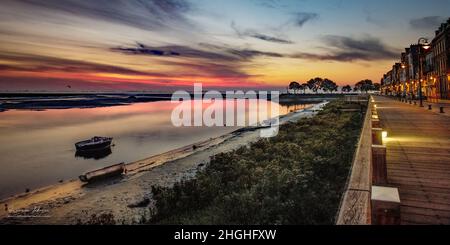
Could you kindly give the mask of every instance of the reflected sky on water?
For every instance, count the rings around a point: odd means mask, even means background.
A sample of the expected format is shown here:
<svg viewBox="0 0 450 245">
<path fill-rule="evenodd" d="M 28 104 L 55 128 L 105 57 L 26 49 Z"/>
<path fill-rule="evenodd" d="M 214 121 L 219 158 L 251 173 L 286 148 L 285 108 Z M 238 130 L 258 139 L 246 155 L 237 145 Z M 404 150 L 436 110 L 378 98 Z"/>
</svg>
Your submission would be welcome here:
<svg viewBox="0 0 450 245">
<path fill-rule="evenodd" d="M 187 145 L 219 136 L 234 131 L 240 127 L 174 127 L 171 122 L 172 110 L 178 105 L 166 100 L 157 102 L 139 103 L 121 106 L 80 109 L 58 109 L 41 111 L 19 110 L 11 110 L 0 113 L 0 164 L 2 171 L 0 171 L 0 198 L 23 192 L 28 188 L 33 189 L 57 183 L 61 180 L 73 179 L 84 172 L 121 162 L 132 162 Z M 96 136 L 114 137 L 112 151 L 96 157 L 84 156 L 76 154 L 74 143 Z M 279 115 L 305 108 L 306 105 L 281 106 L 276 104 L 279 108 Z M 247 118 L 257 116 L 257 110 L 249 110 L 247 100 L 245 112 Z M 225 101 L 225 107 L 234 105 L 237 101 Z M 204 109 L 210 105 L 203 105 Z"/>
</svg>

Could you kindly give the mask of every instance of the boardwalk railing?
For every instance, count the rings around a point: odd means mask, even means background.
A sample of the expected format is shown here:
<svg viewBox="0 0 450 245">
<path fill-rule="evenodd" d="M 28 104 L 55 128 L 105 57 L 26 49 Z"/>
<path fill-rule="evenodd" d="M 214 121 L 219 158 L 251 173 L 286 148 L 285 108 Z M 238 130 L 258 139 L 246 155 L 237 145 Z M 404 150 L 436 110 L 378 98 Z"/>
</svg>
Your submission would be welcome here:
<svg viewBox="0 0 450 245">
<path fill-rule="evenodd" d="M 387 175 L 386 148 L 383 144 L 383 133 L 378 116 L 377 109 L 374 99 L 370 96 L 366 113 L 362 130 L 353 161 L 350 175 L 341 203 L 337 217 L 336 224 L 341 225 L 399 224 L 400 220 L 400 200 L 397 188 L 387 187 Z M 351 103 L 353 100 L 345 100 Z"/>
<path fill-rule="evenodd" d="M 367 102 L 369 96 L 366 94 L 362 94 L 358 95 L 345 95 L 344 97 L 344 101 L 347 102 L 352 102 L 356 103 Z"/>
<path fill-rule="evenodd" d="M 371 224 L 371 210 L 370 206 L 371 196 L 372 173 L 371 158 L 372 135 L 371 131 L 372 107 L 369 100 L 369 105 L 367 108 L 362 130 L 354 157 L 350 177 L 345 191 L 343 196 L 336 223 L 339 225 L 358 225 Z M 346 102 L 352 102 L 356 100 L 360 100 L 363 98 L 349 98 Z M 365 100 L 367 102 L 367 96 Z"/>
</svg>

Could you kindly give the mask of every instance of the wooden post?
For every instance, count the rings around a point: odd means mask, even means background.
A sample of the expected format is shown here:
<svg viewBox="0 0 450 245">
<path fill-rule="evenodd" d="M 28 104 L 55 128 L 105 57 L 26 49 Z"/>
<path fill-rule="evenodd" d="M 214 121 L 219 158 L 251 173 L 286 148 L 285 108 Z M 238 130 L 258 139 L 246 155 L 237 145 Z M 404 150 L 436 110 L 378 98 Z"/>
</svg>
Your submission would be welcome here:
<svg viewBox="0 0 450 245">
<path fill-rule="evenodd" d="M 432 110 L 432 105 L 428 105 L 428 110 Z"/>
<path fill-rule="evenodd" d="M 378 115 L 377 110 L 372 109 L 372 111 L 371 109 L 372 115 Z"/>
<path fill-rule="evenodd" d="M 440 113 L 444 113 L 444 107 L 440 107 Z"/>
<path fill-rule="evenodd" d="M 400 225 L 401 223 L 400 200 L 399 193 L 397 188 L 384 187 L 378 186 L 372 186 L 371 198 L 372 210 L 372 225 Z"/>
<path fill-rule="evenodd" d="M 386 153 L 386 147 L 381 145 L 372 145 L 372 183 L 375 185 L 383 185 L 387 184 L 387 174 Z"/>
<path fill-rule="evenodd" d="M 372 144 L 377 145 L 381 145 L 383 144 L 382 139 L 382 129 L 380 128 L 372 128 Z"/>
<path fill-rule="evenodd" d="M 375 118 L 372 118 L 372 128 L 381 128 L 380 120 Z"/>
</svg>

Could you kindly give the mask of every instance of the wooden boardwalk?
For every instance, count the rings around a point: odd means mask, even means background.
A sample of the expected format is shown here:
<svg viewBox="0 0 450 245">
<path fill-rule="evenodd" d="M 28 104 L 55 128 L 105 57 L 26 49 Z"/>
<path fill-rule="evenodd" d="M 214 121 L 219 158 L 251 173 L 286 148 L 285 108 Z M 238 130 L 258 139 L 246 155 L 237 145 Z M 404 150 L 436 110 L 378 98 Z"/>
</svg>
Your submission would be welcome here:
<svg viewBox="0 0 450 245">
<path fill-rule="evenodd" d="M 426 110 L 417 106 L 407 104 L 388 98 L 377 96 L 375 98 L 382 127 L 388 132 L 389 136 L 385 141 L 387 152 L 388 181 L 391 186 L 398 187 L 401 201 L 401 216 L 402 224 L 450 224 L 450 117 Z"/>
</svg>

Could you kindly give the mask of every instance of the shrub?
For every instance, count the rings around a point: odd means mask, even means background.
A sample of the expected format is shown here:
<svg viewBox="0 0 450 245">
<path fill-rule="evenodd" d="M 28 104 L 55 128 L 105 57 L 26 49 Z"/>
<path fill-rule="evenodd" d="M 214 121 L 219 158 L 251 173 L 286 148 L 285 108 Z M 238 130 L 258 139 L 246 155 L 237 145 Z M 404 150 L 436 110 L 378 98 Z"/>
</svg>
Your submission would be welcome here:
<svg viewBox="0 0 450 245">
<path fill-rule="evenodd" d="M 357 112 L 340 112 L 346 105 L 341 101 L 333 101 L 313 118 L 300 120 L 299 122 L 281 126 L 278 136 L 268 139 L 262 139 L 246 147 L 242 147 L 232 152 L 215 155 L 207 166 L 193 179 L 182 181 L 169 188 L 153 186 L 152 190 L 156 204 L 156 212 L 149 223 L 176 224 L 334 224 L 334 219 L 345 184 L 360 131 L 363 115 Z"/>
</svg>

